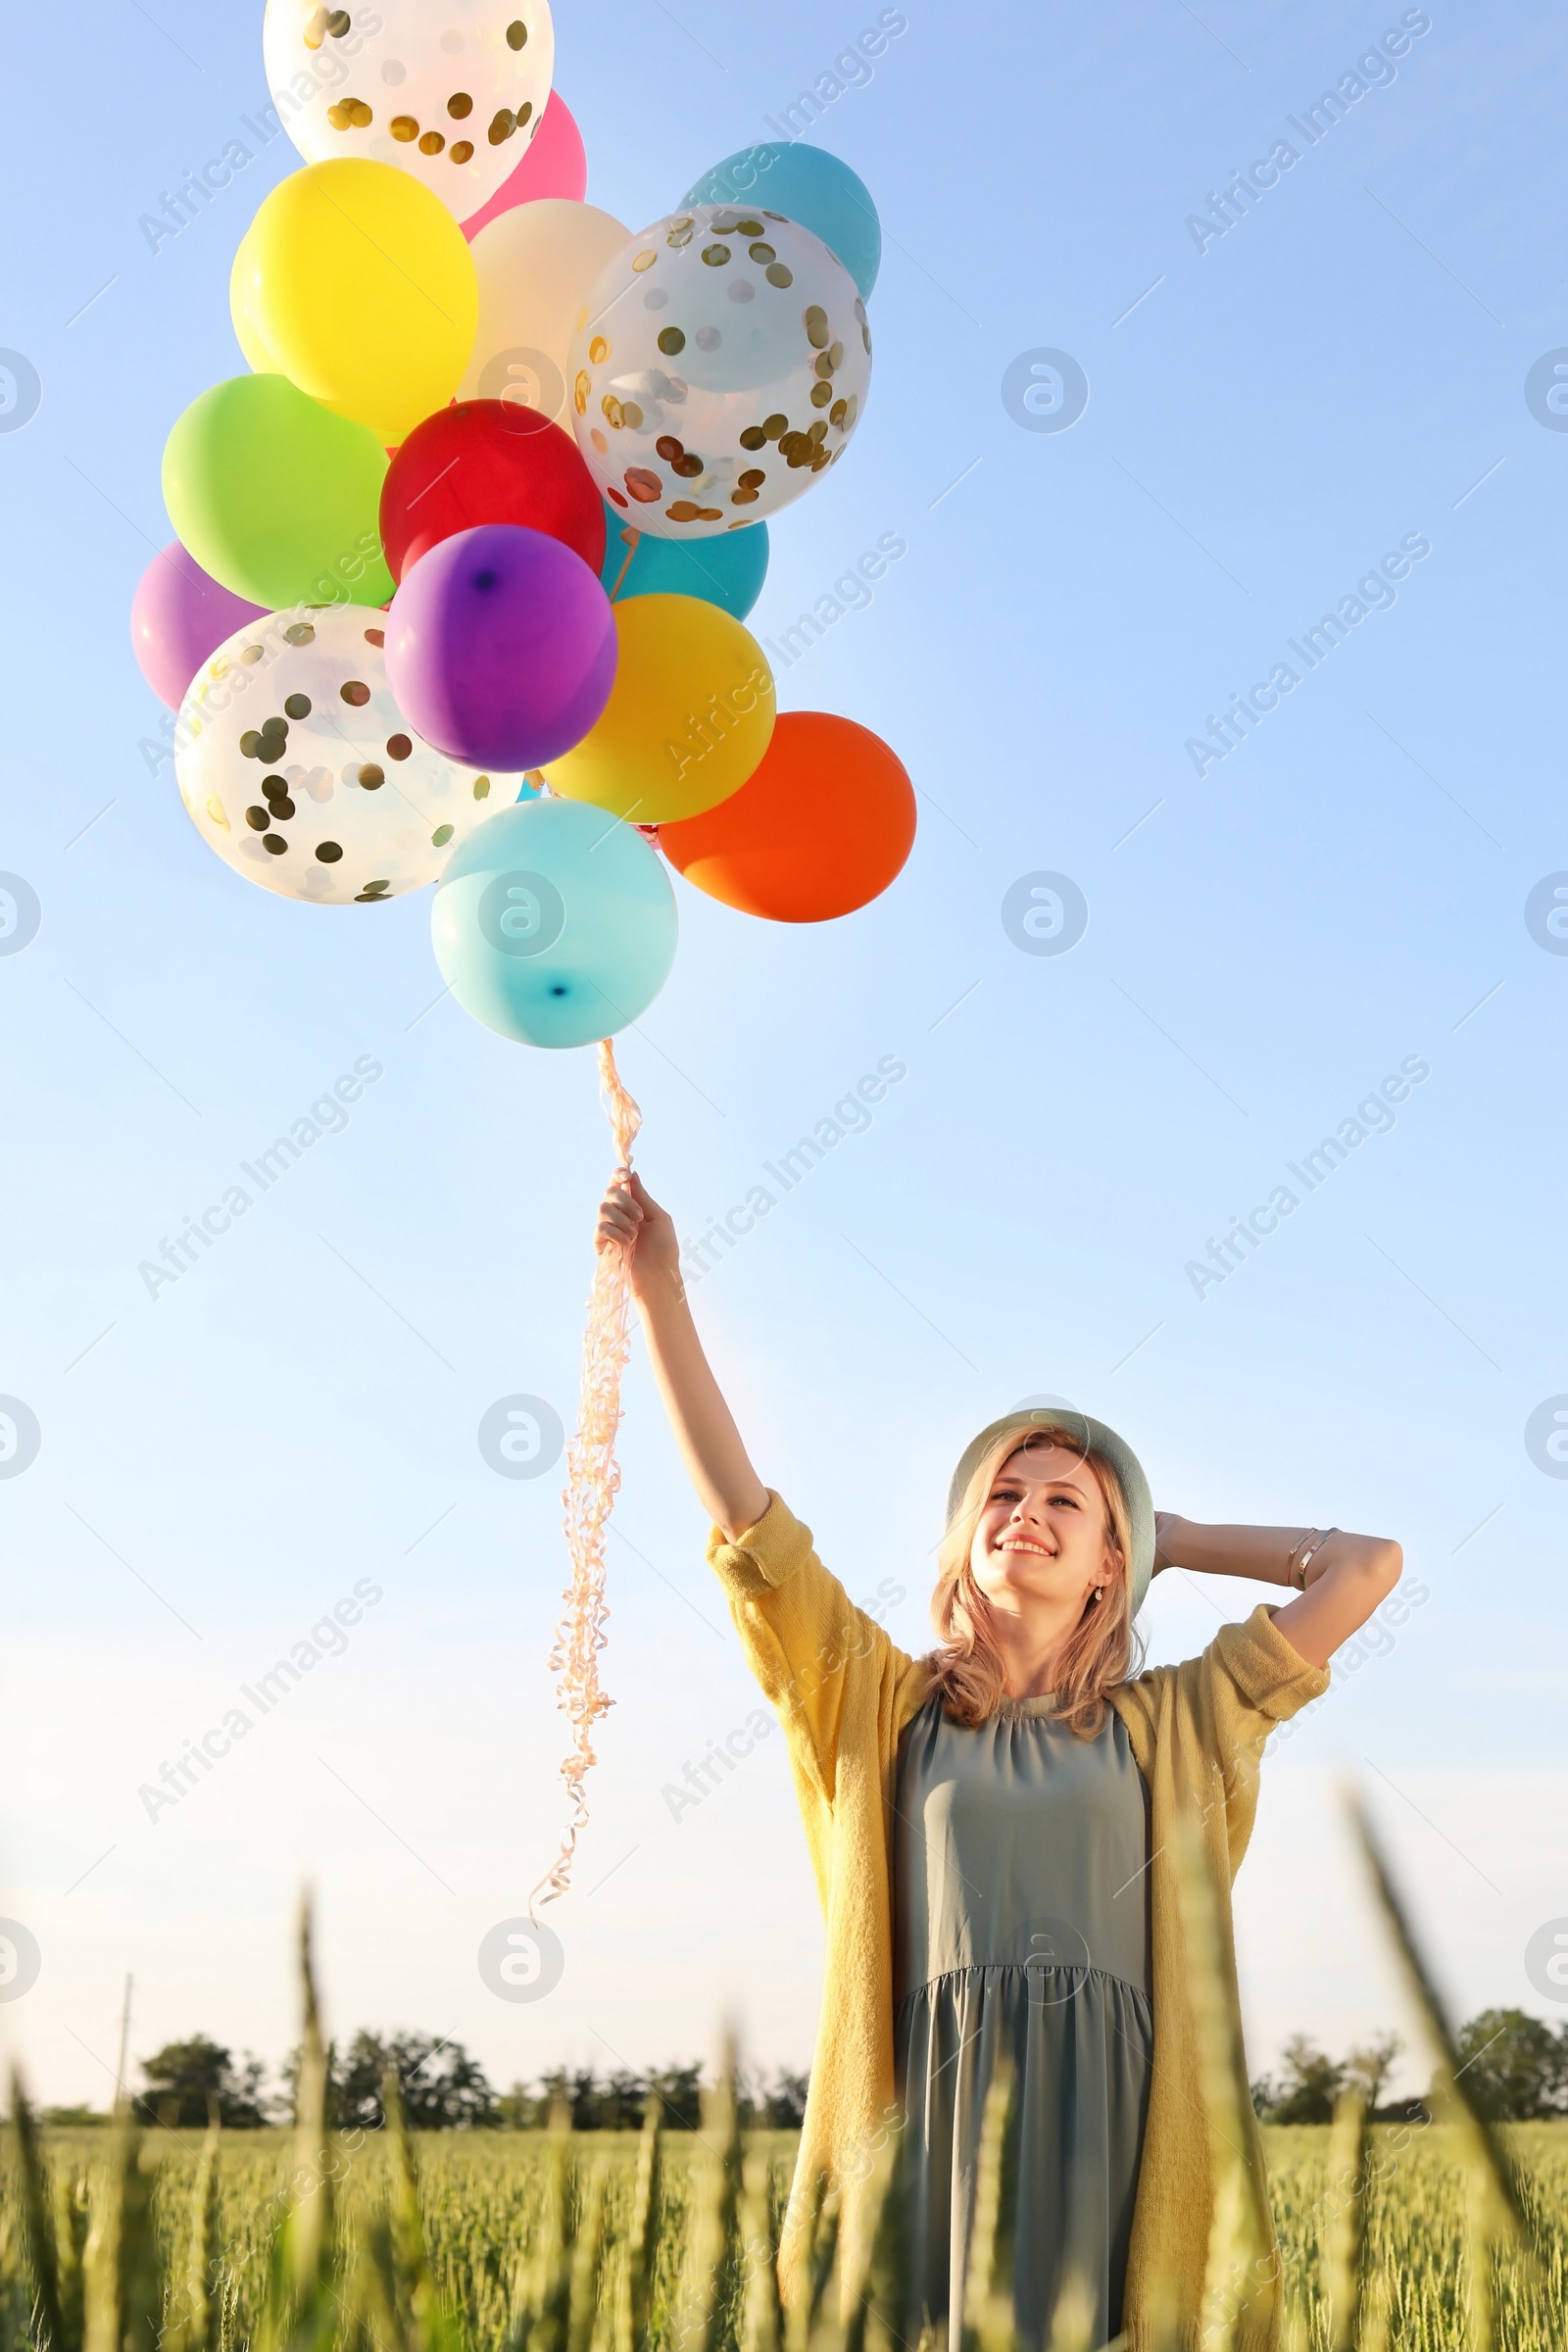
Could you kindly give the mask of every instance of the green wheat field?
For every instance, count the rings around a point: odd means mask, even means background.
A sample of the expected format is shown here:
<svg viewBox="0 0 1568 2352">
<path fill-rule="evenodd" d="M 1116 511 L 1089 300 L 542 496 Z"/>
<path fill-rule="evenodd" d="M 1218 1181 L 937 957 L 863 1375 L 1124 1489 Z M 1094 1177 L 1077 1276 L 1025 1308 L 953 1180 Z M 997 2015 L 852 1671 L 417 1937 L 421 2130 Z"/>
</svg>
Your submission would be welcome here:
<svg viewBox="0 0 1568 2352">
<path fill-rule="evenodd" d="M 381 2128 L 343 2133 L 326 2130 L 328 2062 L 320 2034 L 307 1915 L 299 1953 L 304 2031 L 293 2130 L 198 2134 L 138 2125 L 123 2111 L 109 2129 L 40 2131 L 18 2082 L 0 2158 L 0 2352 L 938 2352 L 912 2340 L 897 2136 L 871 2158 L 871 2230 L 864 2261 L 846 2271 L 834 2193 L 817 2194 L 809 2227 L 805 2295 L 781 2310 L 774 2258 L 795 2151 L 794 2133 L 741 2130 L 731 2055 L 705 2099 L 698 2131 L 664 2131 L 654 2100 L 641 2132 L 405 2132 L 394 2072 L 383 2082 Z M 1407 1998 L 1434 2056 L 1433 2122 L 1373 2125 L 1354 2091 L 1342 2095 L 1332 2126 L 1270 2127 L 1263 2133 L 1286 2313 L 1281 2352 L 1568 2352 L 1568 2121 L 1496 2126 L 1480 2111 L 1430 1974 L 1364 1813 L 1355 1823 Z M 1201 2313 L 1178 2326 L 1172 2289 L 1138 2352 L 1253 2352 L 1264 2338 L 1255 2279 L 1273 2275 L 1261 2182 L 1245 2159 L 1246 2058 L 1222 1968 L 1217 1909 L 1196 1829 L 1180 1824 L 1169 1854 L 1182 1911 L 1204 2112 L 1194 2119 L 1213 2184 Z M 1010 2279 L 1012 2085 L 999 2075 L 986 2097 L 963 2316 L 964 2352 L 1014 2352 Z M 1064 2293 L 1048 2352 L 1102 2352 Z"/>
<path fill-rule="evenodd" d="M 596 2265 L 595 2322 L 577 2340 L 613 2351 L 629 2284 L 627 2256 L 638 2181 L 638 2133 L 422 2133 L 411 2144 L 434 2298 L 456 2321 L 451 2343 L 479 2352 L 502 2352 L 518 2340 L 529 2300 L 527 2272 L 547 2239 L 558 2167 L 565 2173 L 567 2252 L 588 2205 L 598 2203 L 605 2235 Z M 1368 2294 L 1358 2332 L 1362 2343 L 1400 2352 L 1468 2352 L 1475 2341 L 1468 2168 L 1462 2132 L 1437 2124 L 1424 2131 L 1375 2126 L 1369 2136 L 1374 2178 L 1365 2198 Z M 297 2153 L 289 2131 L 233 2134 L 219 2150 L 207 2258 L 217 2289 L 209 2352 L 226 2352 L 260 2338 Z M 1568 2123 L 1505 2127 L 1502 2136 L 1538 2215 L 1544 2258 L 1535 2278 L 1519 2250 L 1498 2249 L 1489 2258 L 1498 2352 L 1565 2352 L 1568 2327 Z M 1289 2285 L 1288 2346 L 1326 2352 L 1337 2343 L 1325 2248 L 1340 2205 L 1329 2127 L 1266 2128 L 1271 2198 Z M 646 2343 L 680 2344 L 682 2278 L 719 2167 L 707 2134 L 662 2134 Z M 200 2141 L 155 2130 L 143 2143 L 153 2188 L 153 2216 L 174 2296 L 188 2257 L 204 2154 Z M 330 2141 L 340 2235 L 365 2239 L 395 2206 L 396 2146 L 378 2133 L 360 2146 Z M 44 2133 L 41 2150 L 56 2192 L 85 2222 L 94 2175 L 101 2194 L 109 2158 L 102 2131 Z M 774 2226 L 794 2161 L 793 2133 L 747 2134 L 744 2170 L 763 2177 Z M 745 2316 L 745 2278 L 736 2275 L 704 2332 L 731 2345 L 758 2334 Z M 41 2341 L 24 2292 L 12 2292 L 6 2351 Z M 14 2176 L 4 2264 L 11 2271 L 18 2256 Z M 542 2346 L 567 2342 L 563 2321 L 530 2329 Z M 67 2320 L 68 2347 L 82 2340 Z"/>
</svg>

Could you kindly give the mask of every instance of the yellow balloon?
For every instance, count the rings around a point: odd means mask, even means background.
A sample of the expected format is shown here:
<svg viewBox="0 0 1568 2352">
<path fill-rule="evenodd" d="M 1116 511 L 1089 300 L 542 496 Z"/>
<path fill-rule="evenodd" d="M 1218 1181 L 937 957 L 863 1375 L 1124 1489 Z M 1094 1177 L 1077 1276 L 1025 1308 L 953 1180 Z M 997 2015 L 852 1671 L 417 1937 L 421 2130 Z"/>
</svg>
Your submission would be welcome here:
<svg viewBox="0 0 1568 2352">
<path fill-rule="evenodd" d="M 248 296 L 252 284 L 249 229 L 238 248 L 231 270 L 230 288 L 231 318 L 237 340 L 247 364 L 254 373 L 281 373 L 266 344 L 252 315 Z"/>
<path fill-rule="evenodd" d="M 258 351 L 302 390 L 333 411 L 368 425 L 388 447 L 398 444 L 420 419 L 447 404 L 461 379 L 472 347 L 478 313 L 477 276 L 462 228 L 439 199 L 409 174 L 378 161 L 344 158 L 310 165 L 284 179 L 266 197 L 237 252 L 229 293 L 235 332 L 254 367 Z"/>
<path fill-rule="evenodd" d="M 773 732 L 776 710 L 772 674 L 758 643 L 739 621 L 711 603 L 676 595 L 653 594 L 628 599 L 614 608 L 619 659 L 610 700 L 592 730 L 576 747 L 543 770 L 553 789 L 563 797 L 593 803 L 631 822 L 651 825 L 701 813 L 737 792 L 760 762 Z"/>
</svg>

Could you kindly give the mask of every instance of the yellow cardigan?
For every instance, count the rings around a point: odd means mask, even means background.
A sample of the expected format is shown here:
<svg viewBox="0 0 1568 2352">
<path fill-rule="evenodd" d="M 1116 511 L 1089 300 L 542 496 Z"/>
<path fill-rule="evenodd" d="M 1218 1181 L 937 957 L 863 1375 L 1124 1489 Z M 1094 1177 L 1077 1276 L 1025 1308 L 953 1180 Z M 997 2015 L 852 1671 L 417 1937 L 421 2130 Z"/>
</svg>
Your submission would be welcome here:
<svg viewBox="0 0 1568 2352">
<path fill-rule="evenodd" d="M 733 1544 L 714 1528 L 708 1548 L 753 1669 L 786 1730 L 791 1766 L 826 1922 L 826 1974 L 810 2086 L 780 2261 L 784 2293 L 791 2300 L 802 2274 L 801 2227 L 814 2180 L 824 2174 L 842 2183 L 847 2266 L 863 2254 L 863 2183 L 895 2119 L 891 1838 L 894 1769 L 899 1737 L 928 1692 L 927 1673 L 856 1606 L 815 1556 L 809 1532 L 771 1490 L 767 1512 Z M 1167 2341 L 1152 2303 L 1157 2280 L 1175 2288 L 1182 2351 L 1198 2345 L 1211 2199 L 1211 2175 L 1194 2025 L 1183 1991 L 1182 1940 L 1173 1877 L 1157 1865 L 1178 1813 L 1188 1808 L 1201 1821 L 1234 1996 L 1229 1886 L 1253 1826 L 1260 1752 L 1271 1730 L 1328 1688 L 1328 1672 L 1303 1663 L 1261 1604 L 1246 1622 L 1226 1625 L 1200 1658 L 1150 1670 L 1110 1694 L 1151 1795 L 1153 2068 L 1129 2258 L 1123 2329 L 1129 2352 L 1154 2352 Z M 1238 2333 L 1243 2352 L 1270 2352 L 1279 2335 L 1279 2300 L 1268 2275 L 1268 2265 Z M 1248 2107 L 1249 2163 L 1263 2171 L 1262 2144 Z"/>
</svg>

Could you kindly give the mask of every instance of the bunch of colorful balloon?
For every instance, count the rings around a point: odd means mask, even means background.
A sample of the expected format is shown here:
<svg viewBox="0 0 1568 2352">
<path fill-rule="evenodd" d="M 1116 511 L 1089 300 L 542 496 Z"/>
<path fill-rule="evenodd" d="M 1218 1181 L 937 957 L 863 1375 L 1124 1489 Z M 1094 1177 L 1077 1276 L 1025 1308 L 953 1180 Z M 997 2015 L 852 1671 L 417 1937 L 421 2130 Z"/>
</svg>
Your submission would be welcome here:
<svg viewBox="0 0 1568 2352">
<path fill-rule="evenodd" d="M 547 0 L 377 0 L 374 12 L 268 0 L 264 49 L 273 100 L 306 163 L 267 196 L 238 248 L 229 288 L 235 333 L 252 370 L 203 392 L 169 435 L 162 483 L 178 540 L 150 564 L 134 603 L 133 634 L 145 674 L 178 712 L 176 771 L 187 809 L 206 840 L 242 876 L 306 903 L 369 905 L 435 881 L 435 955 L 464 1006 L 503 1035 L 564 1048 L 606 1038 L 642 1012 L 668 973 L 676 932 L 668 864 L 729 906 L 781 921 L 818 921 L 861 906 L 894 879 L 913 841 L 914 796 L 893 753 L 850 719 L 777 710 L 768 662 L 744 624 L 767 568 L 767 521 L 843 457 L 866 403 L 872 347 L 865 307 L 881 250 L 874 207 L 858 177 L 822 150 L 775 144 L 728 159 L 639 234 L 586 202 L 583 146 L 552 80 L 554 37 Z"/>
</svg>

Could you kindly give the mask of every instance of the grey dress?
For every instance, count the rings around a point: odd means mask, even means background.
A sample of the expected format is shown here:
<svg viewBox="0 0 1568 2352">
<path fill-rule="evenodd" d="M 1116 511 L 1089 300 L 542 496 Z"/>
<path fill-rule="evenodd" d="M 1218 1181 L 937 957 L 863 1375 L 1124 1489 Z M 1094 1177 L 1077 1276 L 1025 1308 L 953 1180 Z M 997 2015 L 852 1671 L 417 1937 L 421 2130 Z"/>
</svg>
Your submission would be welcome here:
<svg viewBox="0 0 1568 2352">
<path fill-rule="evenodd" d="M 952 2352 L 957 2352 L 982 2108 L 999 2050 L 1013 2066 L 1018 2110 L 1015 2307 L 1020 2341 L 1049 2343 L 1057 2299 L 1071 2277 L 1097 2347 L 1118 2331 L 1152 2054 L 1148 1894 L 1149 1796 L 1120 1720 L 1109 1708 L 1099 1736 L 1086 1741 L 1054 1719 L 1050 1697 L 1010 1702 L 978 1730 L 956 1725 L 931 1698 L 906 1726 L 898 1755 L 894 1860 L 896 2056 L 899 2094 L 906 2112 L 906 2178 L 921 2309 L 909 2319 L 946 2327 Z"/>
</svg>

